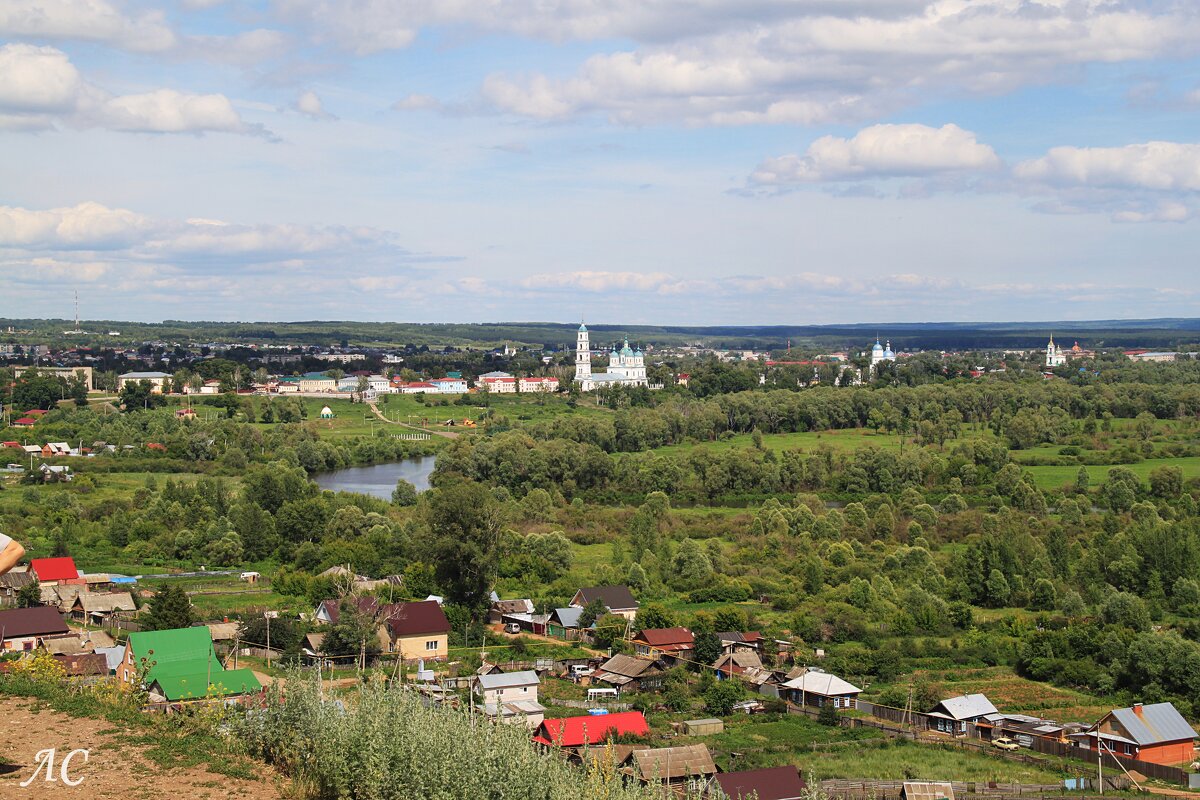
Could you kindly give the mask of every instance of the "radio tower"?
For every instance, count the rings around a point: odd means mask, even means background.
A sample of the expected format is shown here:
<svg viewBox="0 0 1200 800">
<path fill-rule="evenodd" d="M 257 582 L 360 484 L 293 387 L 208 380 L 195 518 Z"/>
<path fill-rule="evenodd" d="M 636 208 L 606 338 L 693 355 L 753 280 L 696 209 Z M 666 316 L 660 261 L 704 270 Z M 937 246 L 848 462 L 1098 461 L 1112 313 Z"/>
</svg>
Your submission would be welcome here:
<svg viewBox="0 0 1200 800">
<path fill-rule="evenodd" d="M 79 306 L 78 299 L 78 293 L 76 289 L 74 292 L 75 318 L 75 333 L 79 333 L 80 331 Z"/>
</svg>

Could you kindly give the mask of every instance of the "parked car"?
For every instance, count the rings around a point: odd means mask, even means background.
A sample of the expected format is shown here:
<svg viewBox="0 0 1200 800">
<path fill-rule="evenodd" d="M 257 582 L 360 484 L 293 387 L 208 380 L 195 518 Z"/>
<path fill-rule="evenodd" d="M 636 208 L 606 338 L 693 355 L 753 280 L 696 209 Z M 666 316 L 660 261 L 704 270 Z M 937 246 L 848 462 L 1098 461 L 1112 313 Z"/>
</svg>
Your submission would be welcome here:
<svg viewBox="0 0 1200 800">
<path fill-rule="evenodd" d="M 992 740 L 992 745 L 1000 749 L 1008 751 L 1014 751 L 1019 749 L 1020 745 L 1013 740 L 1007 737 L 1003 737 Z"/>
<path fill-rule="evenodd" d="M 595 669 L 591 665 L 578 664 L 571 665 L 570 670 L 571 677 L 575 678 L 591 676 L 595 673 Z"/>
<path fill-rule="evenodd" d="M 518 634 L 521 632 L 521 628 L 519 624 L 515 622 L 509 622 L 504 625 L 504 632 L 508 634 Z"/>
</svg>

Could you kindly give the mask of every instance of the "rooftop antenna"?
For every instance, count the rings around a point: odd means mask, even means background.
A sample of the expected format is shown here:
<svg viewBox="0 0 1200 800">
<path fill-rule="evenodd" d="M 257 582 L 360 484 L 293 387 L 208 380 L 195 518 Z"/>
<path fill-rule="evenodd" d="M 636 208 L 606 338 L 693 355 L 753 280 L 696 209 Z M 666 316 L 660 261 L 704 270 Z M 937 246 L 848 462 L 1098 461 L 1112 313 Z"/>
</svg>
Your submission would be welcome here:
<svg viewBox="0 0 1200 800">
<path fill-rule="evenodd" d="M 74 331 L 76 333 L 80 332 L 79 306 L 77 289 L 74 292 L 75 324 Z"/>
</svg>

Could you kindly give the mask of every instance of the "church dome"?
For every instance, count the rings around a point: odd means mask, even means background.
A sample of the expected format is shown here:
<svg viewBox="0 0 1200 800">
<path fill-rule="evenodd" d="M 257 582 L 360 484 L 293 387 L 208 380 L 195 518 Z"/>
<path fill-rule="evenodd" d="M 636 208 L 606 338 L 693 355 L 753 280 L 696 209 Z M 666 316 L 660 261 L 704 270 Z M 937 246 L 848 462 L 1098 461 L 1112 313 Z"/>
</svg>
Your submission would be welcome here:
<svg viewBox="0 0 1200 800">
<path fill-rule="evenodd" d="M 878 339 L 872 348 L 872 355 L 882 355 L 884 351 L 882 344 L 881 344 Z"/>
<path fill-rule="evenodd" d="M 588 329 L 587 329 L 585 324 L 581 323 L 578 330 L 580 332 L 587 332 Z"/>
<path fill-rule="evenodd" d="M 883 357 L 885 358 L 894 359 L 895 354 L 890 345 L 890 340 L 883 352 Z"/>
</svg>

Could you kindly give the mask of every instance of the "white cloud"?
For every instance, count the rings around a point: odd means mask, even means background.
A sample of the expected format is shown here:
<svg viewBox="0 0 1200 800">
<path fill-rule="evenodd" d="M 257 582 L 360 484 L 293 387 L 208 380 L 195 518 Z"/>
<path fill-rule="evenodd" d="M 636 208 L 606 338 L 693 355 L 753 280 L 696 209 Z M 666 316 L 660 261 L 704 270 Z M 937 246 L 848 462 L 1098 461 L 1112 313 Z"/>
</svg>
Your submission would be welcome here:
<svg viewBox="0 0 1200 800">
<path fill-rule="evenodd" d="M 803 155 L 788 155 L 765 160 L 751 176 L 751 182 L 762 185 L 781 185 L 910 176 L 926 176 L 949 172 L 990 171 L 1000 167 L 1000 160 L 992 148 L 977 141 L 975 134 L 952 124 L 936 128 L 918 124 L 882 124 L 865 128 L 849 139 L 825 136 L 814 141 Z"/>
<path fill-rule="evenodd" d="M 454 23 L 551 39 L 629 37 L 639 42 L 636 48 L 591 56 L 571 76 L 495 74 L 481 84 L 481 97 L 498 112 L 541 119 L 559 119 L 597 112 L 622 125 L 673 122 L 695 125 L 855 122 L 910 106 L 919 95 L 1006 92 L 1021 86 L 1070 79 L 1082 65 L 1189 56 L 1200 50 L 1200 7 L 1179 3 L 1144 4 L 1128 0 L 932 0 L 904 3 L 711 1 L 695 15 L 673 3 L 587 2 L 473 4 L 470 12 L 457 3 L 395 5 L 370 3 L 335 10 L 332 3 L 293 2 L 289 8 L 305 7 L 322 20 L 345 19 L 341 32 L 371 52 L 388 30 L 396 33 L 399 47 L 410 43 L 422 24 Z M 352 31 L 366 29 L 361 40 Z"/>
<path fill-rule="evenodd" d="M 29 263 L 41 258 L 45 263 L 90 263 L 160 265 L 185 270 L 225 269 L 240 266 L 301 272 L 337 265 L 338 274 L 379 270 L 430 259 L 414 256 L 400 246 L 394 233 L 367 227 L 278 224 L 241 224 L 209 219 L 165 220 L 91 201 L 70 207 L 41 210 L 0 206 L 0 268 L 14 258 Z"/>
<path fill-rule="evenodd" d="M 63 52 L 52 47 L 21 44 L 8 44 L 0 47 L 0 127 L 30 130 L 52 128 L 59 124 L 82 129 L 97 127 L 126 132 L 183 133 L 221 132 L 270 136 L 262 126 L 245 123 L 226 96 L 219 94 L 192 94 L 166 88 L 144 93 L 115 96 L 86 81 Z"/>
<path fill-rule="evenodd" d="M 1050 150 L 1045 156 L 1017 164 L 1013 173 L 1020 179 L 1057 186 L 1076 186 L 1163 191 L 1200 191 L 1200 145 L 1157 141 L 1119 147 L 1099 148 L 1057 147 Z"/>
<path fill-rule="evenodd" d="M 27 38 L 39 40 L 73 40 L 97 42 L 138 52 L 163 52 L 175 46 L 179 39 L 166 21 L 164 12 L 157 10 L 131 15 L 124 13 L 111 3 L 101 0 L 6 0 L 0 6 L 0 35 L 12 38 Z"/>
<path fill-rule="evenodd" d="M 579 290 L 596 293 L 626 291 L 662 291 L 678 284 L 680 280 L 668 274 L 657 272 L 652 273 L 601 271 L 576 271 L 563 273 L 547 273 L 531 275 L 521 280 L 520 285 L 526 289 L 553 290 Z"/>
<path fill-rule="evenodd" d="M 325 110 L 322 101 L 315 91 L 309 90 L 301 93 L 297 98 L 292 107 L 296 111 L 309 117 L 316 120 L 332 120 L 337 118 Z"/>
</svg>

